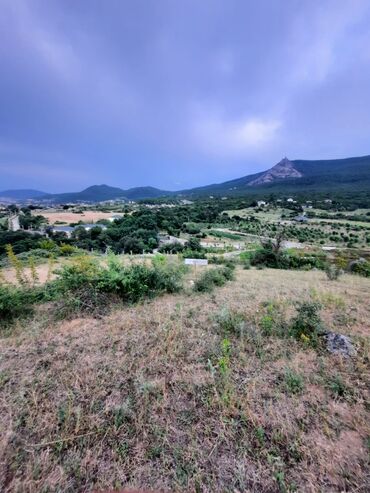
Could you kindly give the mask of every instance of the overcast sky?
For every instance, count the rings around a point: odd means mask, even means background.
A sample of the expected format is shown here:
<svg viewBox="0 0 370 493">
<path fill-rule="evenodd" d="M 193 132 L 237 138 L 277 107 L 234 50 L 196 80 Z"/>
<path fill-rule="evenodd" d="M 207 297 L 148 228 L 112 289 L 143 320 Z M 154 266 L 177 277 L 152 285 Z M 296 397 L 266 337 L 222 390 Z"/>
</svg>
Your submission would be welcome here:
<svg viewBox="0 0 370 493">
<path fill-rule="evenodd" d="M 166 189 L 180 189 L 235 178 L 268 168 L 284 157 L 306 159 L 331 158 L 370 154 L 370 0 L 363 0 L 143 0 L 0 0 L 0 190 L 11 188 L 37 188 L 48 192 L 76 191 L 90 185 L 103 183 L 123 187 L 151 185 Z"/>
</svg>

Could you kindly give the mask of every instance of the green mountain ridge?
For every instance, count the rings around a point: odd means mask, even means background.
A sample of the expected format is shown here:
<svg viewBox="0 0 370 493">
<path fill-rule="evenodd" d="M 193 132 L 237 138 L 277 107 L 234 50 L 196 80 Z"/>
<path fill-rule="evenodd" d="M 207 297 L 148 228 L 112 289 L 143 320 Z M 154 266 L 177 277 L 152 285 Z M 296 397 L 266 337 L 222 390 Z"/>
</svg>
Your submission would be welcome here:
<svg viewBox="0 0 370 493">
<path fill-rule="evenodd" d="M 0 198 L 7 198 L 17 200 L 33 199 L 56 203 L 77 202 L 98 202 L 118 199 L 135 201 L 140 200 L 174 196 L 192 198 L 210 196 L 233 196 L 248 195 L 253 196 L 270 193 L 303 193 L 316 192 L 327 193 L 339 191 L 349 193 L 355 192 L 370 193 L 370 155 L 366 156 L 326 160 L 291 160 L 285 158 L 268 170 L 219 183 L 177 191 L 167 191 L 148 186 L 131 188 L 127 190 L 106 185 L 93 185 L 79 192 L 55 194 L 48 194 L 32 190 L 9 190 L 5 192 L 0 192 Z"/>
</svg>

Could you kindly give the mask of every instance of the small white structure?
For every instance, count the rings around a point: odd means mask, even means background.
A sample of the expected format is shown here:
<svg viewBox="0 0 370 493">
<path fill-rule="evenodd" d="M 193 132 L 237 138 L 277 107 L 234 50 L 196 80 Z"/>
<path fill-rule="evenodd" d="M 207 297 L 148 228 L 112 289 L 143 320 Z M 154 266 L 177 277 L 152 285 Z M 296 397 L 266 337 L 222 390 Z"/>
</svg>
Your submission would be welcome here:
<svg viewBox="0 0 370 493">
<path fill-rule="evenodd" d="M 80 227 L 84 228 L 87 232 L 88 231 L 92 229 L 97 227 L 102 229 L 103 230 L 107 229 L 107 228 L 104 224 L 96 223 L 92 223 L 88 224 L 80 224 L 75 227 Z"/>
<path fill-rule="evenodd" d="M 288 197 L 287 202 L 292 203 L 294 202 L 294 199 L 293 198 L 289 198 Z"/>
<path fill-rule="evenodd" d="M 261 200 L 262 201 L 257 201 L 257 206 L 259 207 L 263 207 L 267 205 L 267 204 L 266 202 Z"/>
<path fill-rule="evenodd" d="M 203 266 L 208 265 L 208 259 L 196 259 L 186 258 L 184 261 L 185 265 L 192 265 L 196 266 L 199 265 Z"/>
<path fill-rule="evenodd" d="M 115 222 L 113 221 L 118 220 L 122 218 L 124 216 L 120 215 L 114 215 L 108 218 L 110 219 L 107 219 L 111 222 Z"/>
</svg>

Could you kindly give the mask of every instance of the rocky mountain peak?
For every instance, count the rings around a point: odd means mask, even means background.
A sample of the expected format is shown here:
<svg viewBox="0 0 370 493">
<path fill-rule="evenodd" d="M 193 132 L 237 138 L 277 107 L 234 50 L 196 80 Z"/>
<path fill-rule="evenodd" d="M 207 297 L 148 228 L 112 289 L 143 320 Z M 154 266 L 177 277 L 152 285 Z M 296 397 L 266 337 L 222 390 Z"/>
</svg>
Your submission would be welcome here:
<svg viewBox="0 0 370 493">
<path fill-rule="evenodd" d="M 285 157 L 270 169 L 254 180 L 249 183 L 249 186 L 253 186 L 271 183 L 277 180 L 292 178 L 299 178 L 303 176 L 301 172 L 300 172 L 295 168 L 293 163 L 286 157 Z"/>
</svg>

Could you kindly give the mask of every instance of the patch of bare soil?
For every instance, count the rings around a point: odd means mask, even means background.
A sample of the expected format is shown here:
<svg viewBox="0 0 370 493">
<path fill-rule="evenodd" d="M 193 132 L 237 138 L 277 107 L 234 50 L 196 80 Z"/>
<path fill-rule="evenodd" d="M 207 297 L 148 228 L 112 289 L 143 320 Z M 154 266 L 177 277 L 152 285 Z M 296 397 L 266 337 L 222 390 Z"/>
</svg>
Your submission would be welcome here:
<svg viewBox="0 0 370 493">
<path fill-rule="evenodd" d="M 88 210 L 80 213 L 76 213 L 63 211 L 50 212 L 46 211 L 36 211 L 37 214 L 43 216 L 48 220 L 51 225 L 57 222 L 72 223 L 76 223 L 80 221 L 87 223 L 94 223 L 99 220 L 104 219 L 110 219 L 114 215 L 121 215 L 114 213 L 108 212 L 94 211 Z"/>
</svg>

